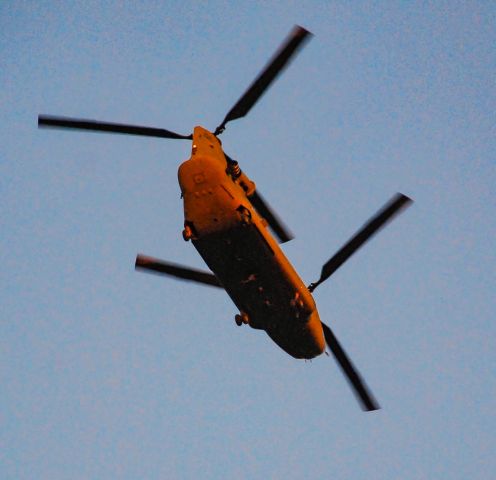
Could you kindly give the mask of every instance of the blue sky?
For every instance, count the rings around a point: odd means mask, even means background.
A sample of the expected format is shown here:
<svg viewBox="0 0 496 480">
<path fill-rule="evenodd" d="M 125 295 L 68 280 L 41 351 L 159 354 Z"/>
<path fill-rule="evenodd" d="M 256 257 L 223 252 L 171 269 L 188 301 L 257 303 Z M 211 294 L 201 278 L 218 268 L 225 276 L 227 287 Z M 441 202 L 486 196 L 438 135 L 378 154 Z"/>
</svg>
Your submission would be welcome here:
<svg viewBox="0 0 496 480">
<path fill-rule="evenodd" d="M 5 479 L 222 478 L 490 479 L 496 470 L 494 398 L 496 393 L 494 240 L 496 232 L 495 183 L 495 5 L 491 2 L 84 2 L 17 2 L 0 3 L 0 256 L 0 380 L 0 477 Z M 364 415 L 332 359 L 324 356 L 305 363 L 287 356 L 261 332 L 234 326 L 235 305 L 221 291 L 134 272 L 134 258 L 138 251 L 202 269 L 201 257 L 181 237 L 183 219 L 176 170 L 189 155 L 189 142 L 38 129 L 35 124 L 39 112 L 154 126 L 189 134 L 195 124 L 214 129 L 295 24 L 302 24 L 316 36 L 246 118 L 230 124 L 222 138 L 225 149 L 236 158 L 297 237 L 283 248 L 306 282 L 317 280 L 321 266 L 396 190 L 411 196 L 416 203 L 376 237 L 315 293 L 321 318 L 332 326 L 384 408 Z"/>
</svg>

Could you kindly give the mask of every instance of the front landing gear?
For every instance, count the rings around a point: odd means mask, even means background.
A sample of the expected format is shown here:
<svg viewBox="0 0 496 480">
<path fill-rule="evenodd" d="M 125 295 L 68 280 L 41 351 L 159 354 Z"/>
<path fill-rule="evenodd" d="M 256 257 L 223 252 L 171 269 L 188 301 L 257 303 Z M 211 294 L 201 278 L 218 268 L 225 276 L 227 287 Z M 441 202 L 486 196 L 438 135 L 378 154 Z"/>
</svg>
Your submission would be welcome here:
<svg viewBox="0 0 496 480">
<path fill-rule="evenodd" d="M 299 292 L 296 292 L 294 298 L 290 300 L 290 305 L 291 307 L 294 311 L 295 318 L 299 318 L 301 313 L 304 311 L 304 303 L 300 296 Z"/>
<path fill-rule="evenodd" d="M 235 321 L 238 326 L 240 326 L 243 324 L 249 324 L 249 318 L 247 314 L 243 312 L 242 312 L 239 314 L 235 315 Z"/>
</svg>

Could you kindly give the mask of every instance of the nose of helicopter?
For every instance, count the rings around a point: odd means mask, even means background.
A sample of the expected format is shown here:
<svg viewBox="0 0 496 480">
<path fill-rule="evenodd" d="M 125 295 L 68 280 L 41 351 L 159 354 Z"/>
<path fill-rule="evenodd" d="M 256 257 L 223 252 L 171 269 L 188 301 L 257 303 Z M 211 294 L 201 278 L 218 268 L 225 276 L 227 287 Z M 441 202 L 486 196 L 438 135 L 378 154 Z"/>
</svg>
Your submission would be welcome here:
<svg viewBox="0 0 496 480">
<path fill-rule="evenodd" d="M 325 340 L 322 326 L 317 311 L 314 311 L 304 324 L 291 321 L 291 326 L 287 324 L 283 329 L 273 328 L 268 328 L 267 333 L 273 341 L 287 353 L 297 359 L 311 359 L 316 357 L 323 353 L 325 349 Z"/>
<path fill-rule="evenodd" d="M 307 358 L 313 358 L 323 353 L 326 346 L 325 339 L 321 322 L 317 311 L 315 310 L 311 315 L 308 322 L 307 327 L 311 340 L 309 340 L 308 347 L 309 353 L 313 353 L 313 357 L 304 357 Z"/>
</svg>

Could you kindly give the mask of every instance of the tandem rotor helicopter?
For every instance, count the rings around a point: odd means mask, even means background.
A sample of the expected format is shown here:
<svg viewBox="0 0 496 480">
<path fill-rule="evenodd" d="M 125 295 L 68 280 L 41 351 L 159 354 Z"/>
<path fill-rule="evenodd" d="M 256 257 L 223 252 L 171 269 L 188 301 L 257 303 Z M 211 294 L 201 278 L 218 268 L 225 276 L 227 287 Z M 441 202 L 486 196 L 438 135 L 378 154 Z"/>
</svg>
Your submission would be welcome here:
<svg viewBox="0 0 496 480">
<path fill-rule="evenodd" d="M 331 258 L 323 266 L 319 280 L 306 287 L 284 254 L 269 228 L 281 243 L 292 240 L 291 233 L 274 212 L 256 188 L 255 184 L 240 168 L 238 162 L 224 152 L 219 136 L 225 129 L 227 123 L 245 116 L 312 34 L 302 27 L 295 26 L 274 56 L 213 132 L 199 126 L 195 127 L 192 134 L 183 135 L 164 129 L 44 115 L 38 116 L 38 126 L 178 139 L 192 140 L 191 157 L 179 166 L 178 176 L 184 208 L 184 240 L 191 241 L 211 271 L 205 272 L 139 254 L 136 259 L 136 268 L 224 289 L 240 311 L 234 318 L 238 325 L 246 324 L 255 329 L 265 330 L 271 339 L 288 354 L 298 359 L 311 359 L 323 353 L 327 344 L 365 411 L 372 411 L 380 408 L 373 396 L 330 328 L 320 320 L 312 292 L 327 279 L 356 251 L 392 218 L 412 202 L 406 195 L 397 194 L 374 216 Z"/>
</svg>

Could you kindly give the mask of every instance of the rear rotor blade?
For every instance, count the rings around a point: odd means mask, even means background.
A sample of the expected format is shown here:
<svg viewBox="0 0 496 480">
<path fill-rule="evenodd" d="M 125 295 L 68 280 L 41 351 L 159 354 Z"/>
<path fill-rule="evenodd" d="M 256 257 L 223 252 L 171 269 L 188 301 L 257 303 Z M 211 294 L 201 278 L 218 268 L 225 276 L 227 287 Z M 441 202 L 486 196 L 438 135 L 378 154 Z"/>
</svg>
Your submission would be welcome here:
<svg viewBox="0 0 496 480">
<path fill-rule="evenodd" d="M 228 122 L 245 116 L 248 112 L 287 65 L 292 58 L 303 45 L 311 33 L 300 26 L 295 26 L 276 54 L 266 66 L 256 79 L 228 113 L 220 126 L 216 130 L 215 134 L 218 135 L 224 130 L 225 126 Z"/>
<path fill-rule="evenodd" d="M 268 203 L 259 192 L 256 190 L 248 196 L 250 201 L 257 211 L 266 221 L 279 239 L 280 243 L 284 243 L 294 238 L 293 234 L 291 232 L 284 224 L 270 207 Z M 224 152 L 224 154 L 228 163 L 228 169 L 233 180 L 240 178 L 243 173 L 239 167 L 239 163 Z"/>
<path fill-rule="evenodd" d="M 126 134 L 173 139 L 192 139 L 192 135 L 183 135 L 170 131 L 164 129 L 149 127 L 105 122 L 101 122 L 93 120 L 69 118 L 70 117 L 61 117 L 45 115 L 39 115 L 38 120 L 38 127 L 44 127 L 83 130 L 111 133 Z"/>
<path fill-rule="evenodd" d="M 183 266 L 140 254 L 136 256 L 135 268 L 145 270 L 152 273 L 167 275 L 182 279 L 216 287 L 223 288 L 216 276 L 211 273 L 198 270 Z"/>
<path fill-rule="evenodd" d="M 280 243 L 284 243 L 294 238 L 292 233 L 278 217 L 258 191 L 255 191 L 249 198 L 251 202 L 260 215 L 264 218 L 279 239 Z"/>
<path fill-rule="evenodd" d="M 322 268 L 320 279 L 316 282 L 311 284 L 309 288 L 311 292 L 320 284 L 327 279 L 347 260 L 368 240 L 391 220 L 396 215 L 403 209 L 410 205 L 412 201 L 410 198 L 398 192 L 384 207 L 361 228 Z"/>
<path fill-rule="evenodd" d="M 365 383 L 340 344 L 330 328 L 322 322 L 322 325 L 326 342 L 347 379 L 352 387 L 355 394 L 359 400 L 363 410 L 368 411 L 373 411 L 381 408 L 367 387 Z"/>
</svg>

